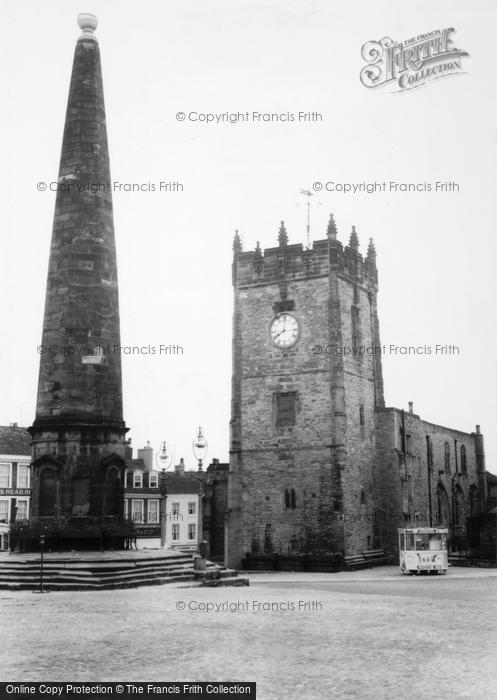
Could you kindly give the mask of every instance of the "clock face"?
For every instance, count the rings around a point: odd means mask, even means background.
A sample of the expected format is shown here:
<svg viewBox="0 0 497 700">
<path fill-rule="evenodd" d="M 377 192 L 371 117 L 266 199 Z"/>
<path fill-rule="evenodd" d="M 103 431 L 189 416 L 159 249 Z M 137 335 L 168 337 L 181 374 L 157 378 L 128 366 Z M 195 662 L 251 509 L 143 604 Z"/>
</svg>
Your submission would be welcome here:
<svg viewBox="0 0 497 700">
<path fill-rule="evenodd" d="M 288 313 L 282 313 L 273 320 L 270 330 L 271 339 L 275 345 L 281 348 L 288 348 L 295 344 L 298 338 L 299 330 L 298 320 L 292 315 Z"/>
</svg>

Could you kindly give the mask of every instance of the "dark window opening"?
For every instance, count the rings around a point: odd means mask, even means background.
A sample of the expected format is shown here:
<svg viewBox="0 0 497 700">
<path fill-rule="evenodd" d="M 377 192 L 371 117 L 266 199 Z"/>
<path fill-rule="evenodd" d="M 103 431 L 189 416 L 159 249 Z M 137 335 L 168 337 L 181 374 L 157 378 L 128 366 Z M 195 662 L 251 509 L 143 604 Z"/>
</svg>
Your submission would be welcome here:
<svg viewBox="0 0 497 700">
<path fill-rule="evenodd" d="M 284 498 L 285 505 L 285 509 L 295 509 L 296 507 L 296 494 L 295 489 L 291 488 L 293 489 L 285 489 Z"/>
<path fill-rule="evenodd" d="M 351 312 L 352 348 L 358 347 L 360 343 L 360 325 L 359 308 L 355 305 L 351 307 Z"/>
<path fill-rule="evenodd" d="M 284 393 L 276 394 L 276 426 L 291 426 L 295 425 L 296 419 L 296 392 L 288 392 Z"/>
<path fill-rule="evenodd" d="M 461 472 L 463 475 L 467 475 L 467 464 L 466 449 L 464 445 L 461 445 L 460 450 Z"/>
<path fill-rule="evenodd" d="M 364 426 L 364 406 L 362 405 L 360 405 L 359 410 L 359 414 L 360 426 Z"/>
</svg>

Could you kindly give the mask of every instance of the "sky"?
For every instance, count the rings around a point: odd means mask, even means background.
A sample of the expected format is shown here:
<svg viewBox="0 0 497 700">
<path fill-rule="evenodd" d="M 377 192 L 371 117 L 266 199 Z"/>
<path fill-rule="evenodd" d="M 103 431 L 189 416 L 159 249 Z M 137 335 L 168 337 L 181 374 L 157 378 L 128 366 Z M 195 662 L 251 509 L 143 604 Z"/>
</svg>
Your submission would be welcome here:
<svg viewBox="0 0 497 700">
<path fill-rule="evenodd" d="M 45 289 L 55 192 L 37 187 L 56 180 L 79 11 L 96 13 L 102 62 L 112 180 L 122 186 L 113 196 L 118 261 L 122 346 L 180 345 L 183 355 L 144 354 L 123 356 L 124 415 L 135 448 L 167 441 L 176 461 L 183 456 L 188 468 L 194 465 L 192 442 L 200 424 L 209 443 L 208 458 L 228 459 L 230 395 L 232 298 L 231 275 L 233 233 L 239 228 L 245 250 L 275 246 L 280 221 L 284 218 L 291 243 L 306 243 L 306 206 L 300 189 L 331 182 L 311 198 L 311 239 L 324 239 L 330 211 L 334 213 L 340 239 L 346 244 L 352 224 L 357 228 L 363 253 L 371 236 L 378 252 L 380 340 L 387 346 L 428 346 L 432 354 L 386 353 L 383 360 L 386 405 L 405 409 L 411 400 L 422 419 L 470 432 L 479 424 L 485 436 L 488 470 L 497 472 L 496 407 L 496 147 L 497 85 L 494 77 L 496 9 L 492 0 L 395 3 L 385 1 L 344 3 L 325 0 L 227 0 L 133 3 L 128 0 L 41 2 L 1 0 L 4 109 L 0 115 L 2 163 L 0 189 L 2 272 L 1 277 L 0 424 L 31 424 L 34 418 Z M 399 91 L 396 82 L 369 89 L 360 82 L 363 44 L 388 37 L 397 42 L 452 27 L 454 44 L 467 52 L 461 74 L 432 80 L 415 89 Z M 198 115 L 227 113 L 294 114 L 294 121 L 201 121 Z M 372 183 L 398 183 L 397 191 L 337 191 L 336 184 Z M 321 121 L 298 121 L 298 112 L 320 112 Z M 459 354 L 436 354 L 435 345 L 457 345 Z M 160 191 L 160 183 L 181 183 L 182 191 Z M 435 182 L 457 183 L 452 191 L 434 191 Z M 405 183 L 420 185 L 417 192 L 400 192 Z M 144 192 L 125 191 L 128 184 L 142 184 Z"/>
</svg>

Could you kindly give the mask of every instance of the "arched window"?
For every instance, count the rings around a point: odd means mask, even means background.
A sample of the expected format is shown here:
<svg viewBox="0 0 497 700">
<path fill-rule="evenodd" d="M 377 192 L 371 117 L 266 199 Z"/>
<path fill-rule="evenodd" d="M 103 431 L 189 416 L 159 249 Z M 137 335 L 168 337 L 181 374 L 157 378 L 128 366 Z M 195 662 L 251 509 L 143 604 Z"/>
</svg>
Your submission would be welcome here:
<svg viewBox="0 0 497 700">
<path fill-rule="evenodd" d="M 450 446 L 448 442 L 446 440 L 444 447 L 444 464 L 445 472 L 446 474 L 450 474 Z"/>
<path fill-rule="evenodd" d="M 467 464 L 466 449 L 465 445 L 461 445 L 460 450 L 461 474 L 468 476 L 467 475 Z"/>
<path fill-rule="evenodd" d="M 50 467 L 45 467 L 41 473 L 40 478 L 39 512 L 41 516 L 54 516 L 56 511 L 56 475 L 54 469 Z"/>
<path fill-rule="evenodd" d="M 109 516 L 115 516 L 119 515 L 120 486 L 119 473 L 117 467 L 112 466 L 107 470 L 105 486 L 105 514 Z"/>
</svg>

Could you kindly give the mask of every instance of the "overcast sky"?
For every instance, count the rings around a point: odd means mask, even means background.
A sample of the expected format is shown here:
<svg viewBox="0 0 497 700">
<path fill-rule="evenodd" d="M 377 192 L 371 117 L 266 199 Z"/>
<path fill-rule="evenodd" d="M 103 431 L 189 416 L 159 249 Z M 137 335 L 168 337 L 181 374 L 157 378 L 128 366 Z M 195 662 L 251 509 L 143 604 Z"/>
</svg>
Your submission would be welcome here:
<svg viewBox="0 0 497 700">
<path fill-rule="evenodd" d="M 331 2 L 327 0 L 138 2 L 105 0 L 48 2 L 3 0 L 1 4 L 3 79 L 1 198 L 2 222 L 0 424 L 33 422 L 46 281 L 55 192 L 37 190 L 37 183 L 56 181 L 74 46 L 79 34 L 77 12 L 88 11 L 98 15 L 112 177 L 117 183 L 155 183 L 156 191 L 114 193 L 114 210 L 119 276 L 122 345 L 182 345 L 183 356 L 140 355 L 123 358 L 124 414 L 135 448 L 167 439 L 175 453 L 193 467 L 192 442 L 197 425 L 203 425 L 209 444 L 209 458 L 228 459 L 231 361 L 231 265 L 233 229 L 240 229 L 245 249 L 275 246 L 280 218 L 285 220 L 291 243 L 305 242 L 305 205 L 299 191 L 317 182 L 458 183 L 459 192 L 357 193 L 322 192 L 313 197 L 311 238 L 324 238 L 329 213 L 333 210 L 342 242 L 347 242 L 352 223 L 357 227 L 363 252 L 372 236 L 378 253 L 380 333 L 386 346 L 457 344 L 460 355 L 385 355 L 383 362 L 386 405 L 406 408 L 409 400 L 423 419 L 469 432 L 479 423 L 485 435 L 488 470 L 496 472 L 496 196 L 496 145 L 497 87 L 495 76 L 495 2 Z M 387 36 L 398 41 L 447 27 L 455 27 L 454 44 L 471 55 L 462 59 L 464 74 L 436 80 L 410 92 L 393 92 L 392 84 L 368 90 L 359 80 L 362 44 Z M 189 120 L 189 113 L 227 112 L 276 113 L 321 112 L 323 122 L 208 124 Z M 182 182 L 183 192 L 158 192 L 159 182 Z M 180 110 L 188 116 L 184 122 L 175 118 Z"/>
</svg>

